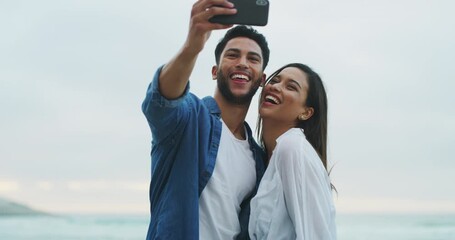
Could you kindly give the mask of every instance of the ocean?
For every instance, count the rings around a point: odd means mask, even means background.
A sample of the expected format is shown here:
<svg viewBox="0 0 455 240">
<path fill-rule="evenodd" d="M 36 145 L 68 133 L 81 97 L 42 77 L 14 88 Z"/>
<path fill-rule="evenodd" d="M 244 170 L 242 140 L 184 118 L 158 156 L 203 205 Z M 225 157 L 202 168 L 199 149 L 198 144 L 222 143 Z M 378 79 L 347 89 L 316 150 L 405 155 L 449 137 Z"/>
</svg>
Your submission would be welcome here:
<svg viewBox="0 0 455 240">
<path fill-rule="evenodd" d="M 414 214 L 410 215 L 382 215 L 378 214 L 374 215 L 358 214 L 354 215 L 342 214 L 337 215 L 337 231 L 339 240 L 455 240 L 455 215 L 418 215 Z"/>
<path fill-rule="evenodd" d="M 20 216 L 0 217 L 0 239 L 3 240 L 80 240 L 141 240 L 145 239 L 148 223 L 148 216 L 115 216 L 73 215 L 71 216 Z M 355 214 L 338 214 L 337 218 L 338 240 L 455 240 L 455 215 L 377 215 Z"/>
</svg>

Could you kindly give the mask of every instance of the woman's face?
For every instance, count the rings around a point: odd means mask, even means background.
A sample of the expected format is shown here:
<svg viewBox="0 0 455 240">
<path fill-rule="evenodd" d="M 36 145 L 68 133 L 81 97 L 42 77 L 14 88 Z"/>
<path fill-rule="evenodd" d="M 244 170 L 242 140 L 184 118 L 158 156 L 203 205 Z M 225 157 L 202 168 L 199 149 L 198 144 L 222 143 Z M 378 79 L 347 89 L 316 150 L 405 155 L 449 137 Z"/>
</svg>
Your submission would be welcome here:
<svg viewBox="0 0 455 240">
<path fill-rule="evenodd" d="M 291 127 L 296 126 L 297 120 L 299 115 L 304 114 L 307 110 L 305 103 L 309 87 L 307 74 L 298 68 L 294 67 L 289 67 L 284 69 L 276 76 L 267 83 L 263 90 L 259 112 L 260 116 L 265 120 L 273 120 Z"/>
</svg>

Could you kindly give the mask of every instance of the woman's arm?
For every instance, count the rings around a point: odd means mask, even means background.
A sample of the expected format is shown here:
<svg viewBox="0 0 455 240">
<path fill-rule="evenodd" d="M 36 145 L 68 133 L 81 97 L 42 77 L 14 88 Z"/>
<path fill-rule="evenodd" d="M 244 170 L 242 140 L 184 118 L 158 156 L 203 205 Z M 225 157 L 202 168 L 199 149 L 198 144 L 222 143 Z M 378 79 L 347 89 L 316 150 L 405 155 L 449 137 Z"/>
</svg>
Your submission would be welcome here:
<svg viewBox="0 0 455 240">
<path fill-rule="evenodd" d="M 310 145 L 296 145 L 296 140 L 292 143 L 280 145 L 285 149 L 277 151 L 278 157 L 276 164 L 278 164 L 277 168 L 283 185 L 283 192 L 287 210 L 295 229 L 296 239 L 309 239 L 313 240 L 324 239 L 334 239 L 329 224 L 331 221 L 331 211 L 330 207 L 331 195 L 327 197 L 327 183 L 324 177 L 326 173 L 321 161 L 316 153 Z"/>
</svg>

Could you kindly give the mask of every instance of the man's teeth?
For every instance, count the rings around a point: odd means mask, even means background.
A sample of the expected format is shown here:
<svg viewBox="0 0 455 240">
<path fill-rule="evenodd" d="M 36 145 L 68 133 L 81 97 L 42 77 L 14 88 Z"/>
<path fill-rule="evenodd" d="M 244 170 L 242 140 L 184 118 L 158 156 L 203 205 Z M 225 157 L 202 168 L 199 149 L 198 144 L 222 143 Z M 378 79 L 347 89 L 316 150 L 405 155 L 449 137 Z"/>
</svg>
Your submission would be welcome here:
<svg viewBox="0 0 455 240">
<path fill-rule="evenodd" d="M 269 95 L 268 95 L 264 97 L 266 98 L 265 99 L 275 104 L 279 104 L 280 102 L 278 99 L 273 96 Z"/>
<path fill-rule="evenodd" d="M 244 79 L 248 81 L 249 80 L 248 76 L 243 75 L 239 74 L 234 74 L 232 77 L 232 79 Z"/>
</svg>

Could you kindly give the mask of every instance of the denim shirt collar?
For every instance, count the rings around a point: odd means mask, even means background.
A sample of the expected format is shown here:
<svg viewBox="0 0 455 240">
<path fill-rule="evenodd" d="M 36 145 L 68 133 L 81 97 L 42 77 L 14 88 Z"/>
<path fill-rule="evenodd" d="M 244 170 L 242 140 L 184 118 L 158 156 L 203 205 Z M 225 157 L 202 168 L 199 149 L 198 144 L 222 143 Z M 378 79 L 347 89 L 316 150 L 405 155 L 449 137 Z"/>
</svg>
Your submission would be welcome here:
<svg viewBox="0 0 455 240">
<path fill-rule="evenodd" d="M 215 115 L 219 117 L 220 119 L 221 115 L 221 111 L 220 108 L 219 108 L 217 103 L 213 97 L 212 96 L 208 96 L 204 98 L 201 100 L 205 103 L 204 104 L 209 110 L 212 115 Z"/>
</svg>

